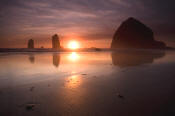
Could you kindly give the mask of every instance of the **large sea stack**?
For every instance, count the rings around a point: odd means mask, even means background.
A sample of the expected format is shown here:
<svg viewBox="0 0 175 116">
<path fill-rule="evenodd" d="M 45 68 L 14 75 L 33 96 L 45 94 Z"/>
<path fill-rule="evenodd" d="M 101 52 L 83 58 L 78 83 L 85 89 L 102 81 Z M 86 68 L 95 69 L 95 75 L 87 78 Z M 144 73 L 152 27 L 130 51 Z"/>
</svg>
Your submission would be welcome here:
<svg viewBox="0 0 175 116">
<path fill-rule="evenodd" d="M 154 40 L 154 34 L 152 30 L 148 27 L 139 21 L 133 18 L 129 18 L 121 24 L 118 29 L 115 33 L 112 42 L 111 47 L 112 49 L 119 48 L 140 48 L 157 49 L 162 49 L 166 48 L 166 47 L 165 43 L 158 41 Z"/>
</svg>

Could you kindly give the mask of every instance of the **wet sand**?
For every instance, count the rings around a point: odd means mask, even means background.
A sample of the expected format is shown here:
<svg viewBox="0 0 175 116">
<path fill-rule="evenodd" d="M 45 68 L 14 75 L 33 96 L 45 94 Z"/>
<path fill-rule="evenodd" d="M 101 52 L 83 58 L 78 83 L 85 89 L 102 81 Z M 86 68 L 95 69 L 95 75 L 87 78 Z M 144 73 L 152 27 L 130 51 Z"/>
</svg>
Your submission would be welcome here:
<svg viewBox="0 0 175 116">
<path fill-rule="evenodd" d="M 122 116 L 171 116 L 175 115 L 174 105 L 175 103 L 175 58 L 175 52 L 169 51 L 129 51 L 125 52 L 100 52 L 54 53 L 26 53 L 24 54 L 20 53 L 0 54 L 0 111 L 1 116 L 68 116 L 113 116 L 117 115 Z"/>
</svg>

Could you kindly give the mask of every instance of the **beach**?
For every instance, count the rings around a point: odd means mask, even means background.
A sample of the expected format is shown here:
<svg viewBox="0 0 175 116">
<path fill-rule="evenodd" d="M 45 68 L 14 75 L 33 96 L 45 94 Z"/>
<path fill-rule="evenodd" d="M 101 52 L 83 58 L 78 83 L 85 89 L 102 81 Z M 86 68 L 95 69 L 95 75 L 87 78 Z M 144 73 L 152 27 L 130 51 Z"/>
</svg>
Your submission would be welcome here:
<svg viewBox="0 0 175 116">
<path fill-rule="evenodd" d="M 128 50 L 129 51 L 117 51 L 85 52 L 44 52 L 40 53 L 36 52 L 26 52 L 0 53 L 0 115 L 3 116 L 78 116 L 117 116 L 164 116 L 166 115 L 171 116 L 175 115 L 174 105 L 175 103 L 175 58 L 175 52 L 166 50 L 147 50 L 132 51 Z"/>
</svg>

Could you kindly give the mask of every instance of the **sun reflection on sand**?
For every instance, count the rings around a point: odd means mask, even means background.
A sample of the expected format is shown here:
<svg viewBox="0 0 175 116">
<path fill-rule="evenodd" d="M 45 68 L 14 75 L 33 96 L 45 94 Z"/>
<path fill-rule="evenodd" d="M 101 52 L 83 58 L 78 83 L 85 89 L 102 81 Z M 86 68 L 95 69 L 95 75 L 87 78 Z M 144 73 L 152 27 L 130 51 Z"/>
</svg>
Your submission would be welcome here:
<svg viewBox="0 0 175 116">
<path fill-rule="evenodd" d="M 81 77 L 78 75 L 72 75 L 74 76 L 69 76 L 71 77 L 66 78 L 66 82 L 65 87 L 70 88 L 77 88 L 81 83 Z"/>
<path fill-rule="evenodd" d="M 81 106 L 81 103 L 82 105 L 85 101 L 86 100 L 85 97 L 87 93 L 86 92 L 81 86 L 83 82 L 82 77 L 81 75 L 72 75 L 70 76 L 65 78 L 64 83 L 64 87 L 62 91 L 61 92 L 63 99 L 64 103 L 60 105 L 64 105 L 62 106 L 65 108 L 61 109 L 66 111 L 69 106 L 72 106 L 75 108 L 77 108 Z M 68 107 L 67 104 L 69 105 Z"/>
<path fill-rule="evenodd" d="M 75 52 L 72 52 L 72 53 L 68 55 L 68 59 L 71 61 L 77 61 L 79 59 L 79 55 Z"/>
</svg>

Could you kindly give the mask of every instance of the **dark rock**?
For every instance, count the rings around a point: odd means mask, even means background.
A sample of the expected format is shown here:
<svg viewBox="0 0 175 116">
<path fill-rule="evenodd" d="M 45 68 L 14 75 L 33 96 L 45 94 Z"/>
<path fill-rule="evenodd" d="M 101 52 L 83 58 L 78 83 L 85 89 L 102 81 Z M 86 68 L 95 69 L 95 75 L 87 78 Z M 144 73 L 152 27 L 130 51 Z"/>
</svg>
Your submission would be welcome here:
<svg viewBox="0 0 175 116">
<path fill-rule="evenodd" d="M 125 97 L 123 96 L 118 93 L 117 95 L 118 97 L 123 99 Z"/>
<path fill-rule="evenodd" d="M 30 91 L 33 91 L 35 87 L 32 86 L 30 89 Z"/>
<path fill-rule="evenodd" d="M 96 48 L 95 51 L 103 51 L 99 48 Z"/>
<path fill-rule="evenodd" d="M 35 106 L 35 104 L 27 104 L 26 106 L 26 110 L 30 111 L 31 109 L 32 111 Z"/>
<path fill-rule="evenodd" d="M 28 47 L 29 49 L 33 49 L 34 47 L 34 41 L 35 40 L 32 39 L 28 40 Z"/>
<path fill-rule="evenodd" d="M 152 30 L 148 27 L 139 21 L 133 18 L 128 18 L 127 20 L 123 22 L 115 33 L 112 41 L 111 48 L 149 48 L 153 49 L 158 48 L 166 48 L 166 47 L 165 43 L 158 41 L 154 40 L 154 34 Z"/>
<path fill-rule="evenodd" d="M 52 48 L 55 49 L 60 49 L 61 48 L 59 38 L 57 34 L 56 34 L 52 36 Z"/>
</svg>

